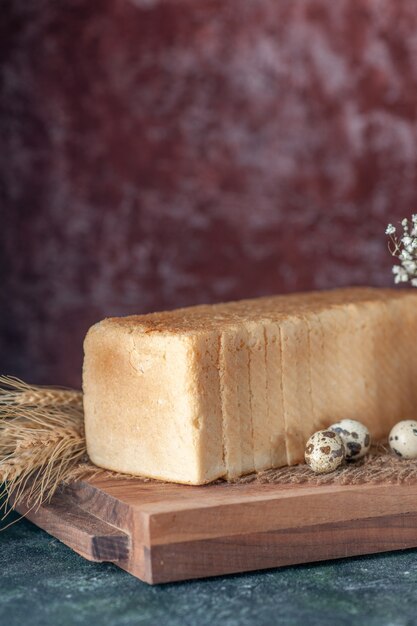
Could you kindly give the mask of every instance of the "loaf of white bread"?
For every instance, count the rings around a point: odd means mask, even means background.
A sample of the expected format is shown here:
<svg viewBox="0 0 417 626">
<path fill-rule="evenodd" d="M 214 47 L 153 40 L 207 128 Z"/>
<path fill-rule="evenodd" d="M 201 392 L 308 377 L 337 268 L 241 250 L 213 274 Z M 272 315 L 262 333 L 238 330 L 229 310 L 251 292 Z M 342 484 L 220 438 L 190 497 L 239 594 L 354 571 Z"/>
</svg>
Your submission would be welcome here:
<svg viewBox="0 0 417 626">
<path fill-rule="evenodd" d="M 348 288 L 337 290 L 278 296 L 214 305 L 206 305 L 153 314 L 105 319 L 92 327 L 86 336 L 83 375 L 86 441 L 89 457 L 97 466 L 125 473 L 196 485 L 207 483 L 221 477 L 232 479 L 251 472 L 303 462 L 305 442 L 312 433 L 344 418 L 360 420 L 367 426 L 375 440 L 384 437 L 398 420 L 417 418 L 417 291 L 362 288 Z"/>
</svg>

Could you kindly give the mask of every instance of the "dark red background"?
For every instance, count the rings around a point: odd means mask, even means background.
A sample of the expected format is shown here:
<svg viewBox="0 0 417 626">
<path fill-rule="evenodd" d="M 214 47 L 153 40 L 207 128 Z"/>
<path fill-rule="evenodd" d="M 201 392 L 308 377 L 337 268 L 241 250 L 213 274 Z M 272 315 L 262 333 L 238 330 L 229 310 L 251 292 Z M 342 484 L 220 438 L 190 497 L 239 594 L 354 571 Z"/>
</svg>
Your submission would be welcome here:
<svg viewBox="0 0 417 626">
<path fill-rule="evenodd" d="M 0 371 L 38 382 L 80 385 L 83 337 L 89 325 L 103 317 L 280 292 L 354 284 L 390 285 L 392 281 L 384 231 L 387 221 L 395 221 L 417 209 L 417 5 L 413 0 L 103 0 L 6 0 L 1 3 L 1 264 L 1 301 Z"/>
</svg>

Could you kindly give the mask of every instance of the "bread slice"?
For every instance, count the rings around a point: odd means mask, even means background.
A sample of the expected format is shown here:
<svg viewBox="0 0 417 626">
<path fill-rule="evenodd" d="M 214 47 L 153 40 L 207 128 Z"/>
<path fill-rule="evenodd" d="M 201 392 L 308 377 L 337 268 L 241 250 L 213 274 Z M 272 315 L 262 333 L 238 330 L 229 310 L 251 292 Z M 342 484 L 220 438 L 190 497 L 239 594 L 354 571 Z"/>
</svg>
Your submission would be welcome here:
<svg viewBox="0 0 417 626">
<path fill-rule="evenodd" d="M 288 464 L 286 445 L 286 440 L 284 410 L 283 384 L 282 369 L 282 351 L 280 330 L 279 323 L 268 320 L 264 323 L 266 352 L 267 374 L 267 413 L 264 427 L 268 429 L 269 435 L 270 459 L 269 467 L 280 467 Z"/>
<path fill-rule="evenodd" d="M 417 349 L 417 294 L 411 290 L 389 290 L 365 288 L 348 288 L 337 290 L 271 297 L 214 305 L 205 305 L 168 312 L 103 320 L 91 328 L 86 336 L 83 376 L 86 439 L 89 456 L 96 465 L 116 471 L 190 484 L 204 484 L 221 477 L 232 479 L 249 472 L 302 462 L 305 442 L 313 432 L 343 418 L 359 419 L 369 427 L 374 438 L 386 436 L 397 420 L 417 418 Z"/>
</svg>

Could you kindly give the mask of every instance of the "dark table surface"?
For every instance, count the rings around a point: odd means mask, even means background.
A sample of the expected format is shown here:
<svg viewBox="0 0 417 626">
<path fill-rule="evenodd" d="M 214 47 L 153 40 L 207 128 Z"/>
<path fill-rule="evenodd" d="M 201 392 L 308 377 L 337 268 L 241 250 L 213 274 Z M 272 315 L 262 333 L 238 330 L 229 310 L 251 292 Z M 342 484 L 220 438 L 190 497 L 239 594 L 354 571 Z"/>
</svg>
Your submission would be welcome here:
<svg viewBox="0 0 417 626">
<path fill-rule="evenodd" d="M 209 625 L 236 626 L 281 624 L 285 626 L 305 625 L 330 626 L 356 625 L 363 626 L 417 626 L 417 550 L 383 554 L 189 582 L 152 586 L 145 584 L 111 564 L 96 564 L 88 562 L 26 520 L 22 520 L 0 533 L 0 624 L 9 626 L 26 624 L 47 626 L 86 625 L 151 625 L 172 626 Z"/>
</svg>

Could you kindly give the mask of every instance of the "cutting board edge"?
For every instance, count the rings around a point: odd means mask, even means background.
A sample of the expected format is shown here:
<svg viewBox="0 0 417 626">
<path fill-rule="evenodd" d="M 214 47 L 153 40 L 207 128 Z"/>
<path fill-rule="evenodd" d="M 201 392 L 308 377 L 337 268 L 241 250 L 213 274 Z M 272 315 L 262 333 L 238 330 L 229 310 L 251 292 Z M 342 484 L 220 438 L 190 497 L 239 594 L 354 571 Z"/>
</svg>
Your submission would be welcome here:
<svg viewBox="0 0 417 626">
<path fill-rule="evenodd" d="M 110 561 L 147 583 L 154 584 L 277 567 L 343 557 L 417 547 L 417 485 L 400 485 L 401 489 L 388 483 L 364 488 L 360 485 L 340 490 L 341 494 L 360 492 L 359 501 L 369 502 L 375 514 L 348 519 L 324 521 L 318 517 L 311 523 L 315 492 L 329 496 L 330 492 L 319 487 L 314 490 L 299 490 L 299 507 L 291 512 L 295 516 L 291 524 L 265 527 L 268 518 L 274 522 L 274 501 L 268 488 L 268 498 L 251 500 L 249 495 L 244 510 L 251 512 L 246 525 L 237 532 L 233 516 L 242 518 L 242 501 L 223 504 L 232 516 L 222 515 L 217 503 L 211 507 L 186 506 L 175 513 L 170 503 L 169 512 L 152 509 L 141 510 L 140 506 L 130 507 L 116 496 L 117 486 L 111 482 L 111 497 L 103 488 L 90 485 L 84 493 L 84 503 L 91 510 L 81 512 L 90 525 L 90 531 L 86 533 L 75 510 L 83 504 L 74 499 L 74 489 L 58 493 L 56 497 L 67 510 L 61 509 L 52 520 L 46 505 L 36 512 L 29 512 L 27 517 L 50 534 L 56 537 L 85 558 L 95 561 Z M 224 525 L 214 536 L 198 533 L 198 518 L 207 527 L 213 521 Z M 278 491 L 275 498 L 293 506 L 298 500 L 294 495 L 288 498 L 288 490 Z M 319 536 L 324 533 L 335 547 L 335 551 L 322 547 Z M 300 551 L 294 538 L 306 537 L 309 548 Z M 164 501 L 160 484 L 155 492 L 155 502 Z M 342 548 L 338 536 L 344 532 L 350 543 Z M 308 515 L 299 517 L 305 497 Z M 402 498 L 406 493 L 413 510 L 407 510 L 406 503 Z M 179 503 L 184 492 L 172 489 L 171 493 L 178 493 Z M 128 554 L 122 550 L 127 541 L 130 545 Z M 291 553 L 285 559 L 282 555 L 284 548 Z M 19 505 L 16 509 L 25 514 L 25 507 Z M 91 508 L 96 507 L 97 516 L 92 514 Z M 392 536 L 392 527 L 396 528 L 396 537 Z M 412 528 L 408 522 L 411 518 L 415 524 Z M 175 523 L 181 532 L 175 534 Z M 95 540 L 95 524 L 99 531 Z M 187 523 L 193 532 L 187 532 Z M 208 519 L 210 508 L 213 517 Z M 77 532 L 84 536 L 77 539 Z M 171 535 L 167 531 L 172 525 Z M 262 484 L 257 487 L 262 492 Z M 368 498 L 373 493 L 373 501 Z M 318 497 L 319 512 L 321 505 Z"/>
</svg>

